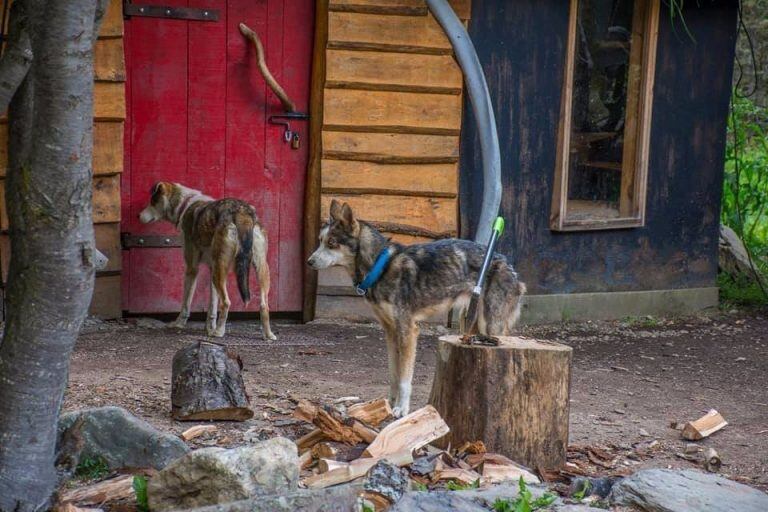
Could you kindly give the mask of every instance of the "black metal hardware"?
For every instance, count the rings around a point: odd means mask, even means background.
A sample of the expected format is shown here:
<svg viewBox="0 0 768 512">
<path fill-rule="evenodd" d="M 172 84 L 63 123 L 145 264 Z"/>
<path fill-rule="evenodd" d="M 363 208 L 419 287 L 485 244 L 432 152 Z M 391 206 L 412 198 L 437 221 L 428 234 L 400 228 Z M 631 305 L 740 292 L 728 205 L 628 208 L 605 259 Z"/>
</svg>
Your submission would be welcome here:
<svg viewBox="0 0 768 512">
<path fill-rule="evenodd" d="M 290 142 L 292 149 L 298 149 L 300 144 L 299 142 L 300 138 L 297 132 L 292 131 L 289 120 L 305 120 L 309 119 L 309 115 L 305 113 L 295 112 L 284 112 L 286 113 L 271 115 L 268 119 L 269 124 L 284 126 L 283 138 L 286 143 Z"/>
<path fill-rule="evenodd" d="M 163 247 L 170 248 L 182 246 L 180 237 L 173 235 L 133 235 L 129 233 L 121 233 L 122 249 L 141 248 L 158 248 Z"/>
<path fill-rule="evenodd" d="M 123 7 L 124 17 L 128 18 L 132 16 L 141 17 L 150 17 L 170 19 L 177 19 L 195 21 L 219 21 L 220 9 L 195 8 L 183 7 L 162 6 L 141 4 L 133 4 L 126 0 Z"/>
</svg>

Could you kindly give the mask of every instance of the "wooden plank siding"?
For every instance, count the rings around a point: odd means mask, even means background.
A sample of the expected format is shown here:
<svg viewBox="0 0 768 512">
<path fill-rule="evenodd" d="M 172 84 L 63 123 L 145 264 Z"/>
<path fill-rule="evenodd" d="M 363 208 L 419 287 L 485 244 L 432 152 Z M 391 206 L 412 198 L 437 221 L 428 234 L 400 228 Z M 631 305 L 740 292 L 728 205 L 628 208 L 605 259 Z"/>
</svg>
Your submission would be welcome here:
<svg viewBox="0 0 768 512">
<path fill-rule="evenodd" d="M 126 75 L 123 47 L 123 21 L 121 0 L 111 0 L 94 49 L 94 79 L 93 220 L 97 248 L 109 258 L 108 266 L 97 274 L 91 313 L 106 318 L 117 318 L 122 314 L 121 300 L 120 273 L 122 268 L 120 242 L 120 175 L 124 169 L 123 145 L 125 110 L 125 99 L 124 84 Z M 3 284 L 7 279 L 7 273 L 10 256 L 10 245 L 7 232 L 8 220 L 5 205 L 5 178 L 7 170 L 8 127 L 6 114 L 1 114 L 0 119 L 0 268 Z"/>
<path fill-rule="evenodd" d="M 463 75 L 453 57 L 450 43 L 422 0 L 329 0 L 322 96 L 322 128 L 320 154 L 320 221 L 325 221 L 332 198 L 349 203 L 360 218 L 373 222 L 389 236 L 402 243 L 423 242 L 456 235 L 458 230 L 458 166 L 463 97 Z M 320 271 L 317 290 L 317 316 L 333 316 L 348 308 L 354 294 L 349 277 L 337 270 Z M 451 3 L 461 19 L 469 19 L 470 0 L 455 0 Z"/>
</svg>

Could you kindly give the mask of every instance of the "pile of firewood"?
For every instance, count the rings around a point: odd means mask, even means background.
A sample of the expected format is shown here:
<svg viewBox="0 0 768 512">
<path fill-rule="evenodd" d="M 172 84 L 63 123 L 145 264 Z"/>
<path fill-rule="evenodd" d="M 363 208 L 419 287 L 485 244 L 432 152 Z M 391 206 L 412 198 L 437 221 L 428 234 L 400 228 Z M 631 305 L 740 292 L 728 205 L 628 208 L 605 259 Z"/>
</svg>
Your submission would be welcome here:
<svg viewBox="0 0 768 512">
<path fill-rule="evenodd" d="M 313 430 L 296 441 L 302 466 L 302 484 L 308 488 L 322 488 L 340 484 L 364 477 L 378 461 L 385 460 L 394 465 L 407 468 L 410 478 L 418 484 L 432 488 L 444 486 L 449 482 L 466 487 L 483 486 L 509 480 L 518 481 L 521 476 L 528 483 L 538 483 L 539 479 L 531 472 L 502 455 L 487 452 L 481 440 L 453 449 L 440 449 L 429 445 L 449 432 L 449 428 L 434 407 L 428 405 L 384 426 L 393 416 L 389 402 L 384 398 L 351 405 L 317 405 L 305 400 L 299 401 L 294 413 L 295 417 L 315 425 Z"/>
</svg>

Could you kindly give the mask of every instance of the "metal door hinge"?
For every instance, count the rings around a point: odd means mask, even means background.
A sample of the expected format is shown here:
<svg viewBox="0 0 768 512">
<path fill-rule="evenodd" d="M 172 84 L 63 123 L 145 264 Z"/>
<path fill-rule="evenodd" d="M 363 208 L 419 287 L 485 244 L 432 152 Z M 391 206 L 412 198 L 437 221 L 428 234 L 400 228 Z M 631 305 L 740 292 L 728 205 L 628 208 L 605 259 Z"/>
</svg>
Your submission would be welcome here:
<svg viewBox="0 0 768 512">
<path fill-rule="evenodd" d="M 170 19 L 177 19 L 193 21 L 219 21 L 220 9 L 164 6 L 140 4 L 134 4 L 127 0 L 123 4 L 123 15 L 127 19 L 133 16 L 140 17 L 150 17 Z"/>
</svg>

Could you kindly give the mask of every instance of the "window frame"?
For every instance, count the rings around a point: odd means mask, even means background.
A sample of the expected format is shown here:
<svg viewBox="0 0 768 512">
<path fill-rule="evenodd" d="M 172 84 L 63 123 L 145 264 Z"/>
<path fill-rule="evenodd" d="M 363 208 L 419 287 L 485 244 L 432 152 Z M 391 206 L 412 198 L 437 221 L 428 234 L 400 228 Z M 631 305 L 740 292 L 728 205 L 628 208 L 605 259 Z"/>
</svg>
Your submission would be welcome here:
<svg viewBox="0 0 768 512">
<path fill-rule="evenodd" d="M 660 0 L 635 0 L 635 13 L 640 12 L 642 19 L 633 15 L 632 39 L 633 43 L 630 50 L 629 66 L 642 66 L 633 91 L 628 88 L 627 99 L 627 113 L 624 130 L 624 141 L 621 184 L 619 203 L 619 217 L 613 218 L 567 219 L 568 207 L 568 190 L 573 107 L 573 87 L 579 0 L 570 0 L 568 34 L 563 88 L 562 92 L 554 186 L 550 219 L 550 228 L 555 231 L 582 231 L 641 227 L 645 225 L 649 146 L 658 37 Z M 630 92 L 636 95 L 637 106 L 633 108 L 635 115 L 630 119 Z M 640 35 L 636 31 L 639 25 L 644 30 Z M 627 136 L 627 132 L 634 133 L 631 139 Z"/>
</svg>

